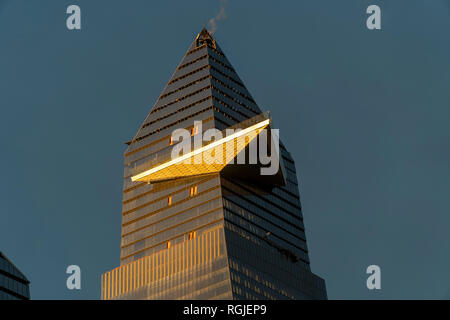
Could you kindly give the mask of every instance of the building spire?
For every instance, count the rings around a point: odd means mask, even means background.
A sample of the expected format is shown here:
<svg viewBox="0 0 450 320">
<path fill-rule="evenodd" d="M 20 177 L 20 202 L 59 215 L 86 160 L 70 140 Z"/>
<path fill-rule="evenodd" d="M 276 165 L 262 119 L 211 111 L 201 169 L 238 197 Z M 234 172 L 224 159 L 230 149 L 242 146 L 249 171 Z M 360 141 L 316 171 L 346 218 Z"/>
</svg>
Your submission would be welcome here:
<svg viewBox="0 0 450 320">
<path fill-rule="evenodd" d="M 215 48 L 215 41 L 211 35 L 205 27 L 203 27 L 200 33 L 197 35 L 196 40 L 196 45 L 197 47 L 203 45 L 204 43 L 208 43 L 213 47 Z"/>
</svg>

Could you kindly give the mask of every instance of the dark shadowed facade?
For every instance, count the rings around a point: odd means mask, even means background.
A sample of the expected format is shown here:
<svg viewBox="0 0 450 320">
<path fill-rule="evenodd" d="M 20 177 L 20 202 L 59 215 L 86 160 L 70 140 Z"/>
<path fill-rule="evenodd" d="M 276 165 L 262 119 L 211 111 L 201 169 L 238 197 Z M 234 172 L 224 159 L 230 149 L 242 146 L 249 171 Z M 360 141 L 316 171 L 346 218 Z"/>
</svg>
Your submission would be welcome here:
<svg viewBox="0 0 450 320">
<path fill-rule="evenodd" d="M 244 165 L 225 161 L 223 165 L 186 164 L 176 163 L 170 155 L 178 143 L 172 139 L 172 132 L 178 128 L 188 129 L 193 140 L 207 129 L 215 128 L 223 132 L 228 128 L 238 128 L 248 133 L 250 138 L 230 140 L 234 147 L 225 149 L 225 142 L 217 146 L 233 159 L 239 154 L 248 155 L 252 142 L 259 141 L 261 130 L 270 128 L 271 121 L 268 113 L 262 113 L 216 42 L 206 30 L 202 30 L 190 47 L 134 138 L 129 143 L 125 155 L 122 220 L 121 262 L 119 267 L 102 275 L 102 299 L 327 299 L 325 281 L 311 272 L 294 161 L 280 141 L 278 158 L 281 165 L 276 175 L 265 176 L 260 174 L 261 163 Z M 202 156 L 211 144 L 205 143 L 193 149 Z M 271 144 L 268 151 L 278 152 Z"/>
<path fill-rule="evenodd" d="M 0 300 L 26 300 L 30 299 L 29 285 L 29 281 L 23 273 L 0 251 Z"/>
</svg>

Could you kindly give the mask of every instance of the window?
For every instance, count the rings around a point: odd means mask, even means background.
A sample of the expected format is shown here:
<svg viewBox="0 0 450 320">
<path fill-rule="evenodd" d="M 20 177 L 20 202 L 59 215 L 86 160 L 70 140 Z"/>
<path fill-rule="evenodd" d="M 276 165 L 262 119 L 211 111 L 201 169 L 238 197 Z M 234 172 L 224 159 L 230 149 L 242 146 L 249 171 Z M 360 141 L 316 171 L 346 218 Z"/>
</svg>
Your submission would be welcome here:
<svg viewBox="0 0 450 320">
<path fill-rule="evenodd" d="M 173 137 L 171 136 L 170 138 L 169 145 L 173 145 Z"/>
<path fill-rule="evenodd" d="M 169 207 L 172 203 L 172 196 L 169 196 L 168 199 L 168 205 Z"/>
<path fill-rule="evenodd" d="M 197 195 L 197 186 L 194 186 L 190 188 L 190 195 L 191 197 L 195 195 Z"/>
<path fill-rule="evenodd" d="M 188 235 L 188 240 L 190 240 L 196 238 L 196 231 L 192 231 L 194 232 L 190 232 Z"/>
<path fill-rule="evenodd" d="M 168 241 L 167 244 L 167 248 L 168 250 L 171 246 L 171 241 Z"/>
<path fill-rule="evenodd" d="M 191 136 L 195 136 L 193 135 L 198 134 L 198 127 L 196 124 L 191 130 Z"/>
</svg>

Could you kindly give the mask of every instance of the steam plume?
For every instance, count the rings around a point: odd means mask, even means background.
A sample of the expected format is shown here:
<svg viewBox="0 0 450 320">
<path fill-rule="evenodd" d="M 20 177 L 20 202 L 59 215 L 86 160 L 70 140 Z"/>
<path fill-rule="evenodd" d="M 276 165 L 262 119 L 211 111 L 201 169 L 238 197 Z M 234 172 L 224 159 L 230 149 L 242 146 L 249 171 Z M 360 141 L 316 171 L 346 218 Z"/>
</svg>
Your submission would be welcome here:
<svg viewBox="0 0 450 320">
<path fill-rule="evenodd" d="M 225 7 L 226 7 L 227 0 L 220 0 L 220 7 L 218 13 L 214 16 L 216 17 L 211 18 L 208 23 L 208 30 L 211 34 L 215 33 L 218 27 L 218 25 L 217 27 L 218 21 L 224 20 L 227 18 L 226 13 Z"/>
</svg>

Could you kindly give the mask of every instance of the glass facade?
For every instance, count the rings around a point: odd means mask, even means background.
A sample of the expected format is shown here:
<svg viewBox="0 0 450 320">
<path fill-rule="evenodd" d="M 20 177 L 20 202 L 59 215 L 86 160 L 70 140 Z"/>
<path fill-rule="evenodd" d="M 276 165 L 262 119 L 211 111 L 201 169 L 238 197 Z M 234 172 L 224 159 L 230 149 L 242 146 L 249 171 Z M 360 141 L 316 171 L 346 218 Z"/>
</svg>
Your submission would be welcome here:
<svg viewBox="0 0 450 320">
<path fill-rule="evenodd" d="M 260 176 L 259 171 L 261 164 L 237 164 L 229 161 L 241 155 L 248 156 L 253 140 L 258 141 L 261 130 L 270 127 L 269 113 L 262 113 L 216 42 L 206 30 L 202 30 L 189 48 L 170 80 L 133 139 L 127 143 L 124 172 L 120 266 L 102 275 L 102 299 L 327 299 L 325 281 L 311 272 L 294 161 L 281 142 L 278 157 L 281 170 L 274 176 Z M 232 128 L 246 129 L 251 137 L 215 141 L 214 152 L 222 151 L 224 161 L 220 164 L 184 164 L 170 156 L 178 143 L 171 138 L 174 129 L 186 129 L 192 139 L 211 127 L 223 131 Z M 203 142 L 185 158 L 193 160 L 197 156 L 204 158 L 212 145 Z M 225 148 L 226 143 L 231 143 L 232 148 Z M 202 121 L 200 129 L 195 121 Z"/>
<path fill-rule="evenodd" d="M 29 281 L 21 271 L 0 251 L 0 300 L 27 300 L 30 298 L 29 285 Z"/>
</svg>

